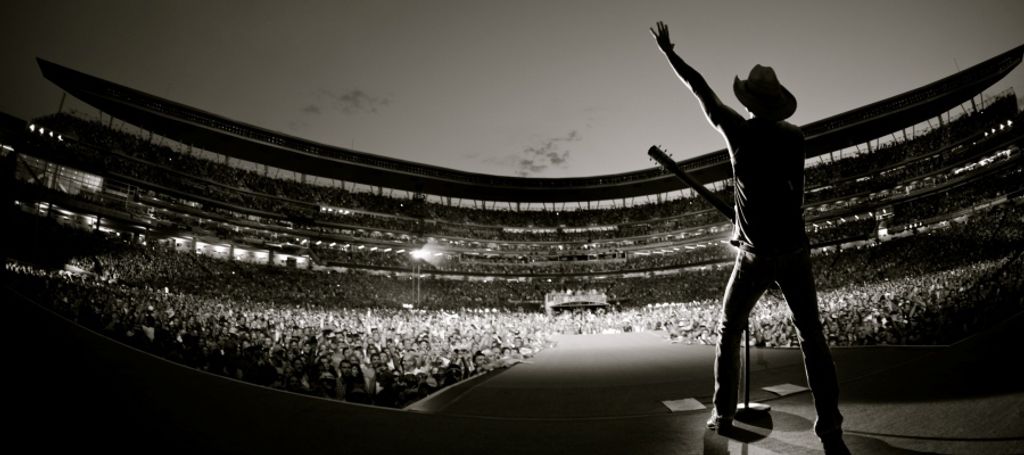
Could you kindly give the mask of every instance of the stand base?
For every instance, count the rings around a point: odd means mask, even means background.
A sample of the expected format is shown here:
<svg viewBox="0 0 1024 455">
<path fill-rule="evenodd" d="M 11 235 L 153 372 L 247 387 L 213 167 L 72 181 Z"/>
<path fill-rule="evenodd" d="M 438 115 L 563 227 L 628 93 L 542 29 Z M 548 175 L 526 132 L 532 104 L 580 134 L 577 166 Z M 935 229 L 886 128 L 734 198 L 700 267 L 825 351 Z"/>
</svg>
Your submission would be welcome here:
<svg viewBox="0 0 1024 455">
<path fill-rule="evenodd" d="M 746 415 L 752 415 L 770 412 L 772 406 L 765 404 L 752 402 L 750 403 L 740 403 L 737 407 L 737 416 Z"/>
</svg>

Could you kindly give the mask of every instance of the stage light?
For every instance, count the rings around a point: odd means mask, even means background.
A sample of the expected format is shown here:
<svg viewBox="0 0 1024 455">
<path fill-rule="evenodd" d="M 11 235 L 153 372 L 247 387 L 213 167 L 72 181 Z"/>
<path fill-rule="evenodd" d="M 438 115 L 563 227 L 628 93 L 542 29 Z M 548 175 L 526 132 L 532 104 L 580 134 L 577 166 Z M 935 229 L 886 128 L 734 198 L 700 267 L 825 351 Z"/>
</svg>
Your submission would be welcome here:
<svg viewBox="0 0 1024 455">
<path fill-rule="evenodd" d="M 418 259 L 423 259 L 427 258 L 430 254 L 429 252 L 423 249 L 418 249 L 410 252 L 410 254 L 413 258 Z"/>
<path fill-rule="evenodd" d="M 36 126 L 34 124 L 30 124 L 29 128 L 31 132 L 35 132 Z"/>
</svg>

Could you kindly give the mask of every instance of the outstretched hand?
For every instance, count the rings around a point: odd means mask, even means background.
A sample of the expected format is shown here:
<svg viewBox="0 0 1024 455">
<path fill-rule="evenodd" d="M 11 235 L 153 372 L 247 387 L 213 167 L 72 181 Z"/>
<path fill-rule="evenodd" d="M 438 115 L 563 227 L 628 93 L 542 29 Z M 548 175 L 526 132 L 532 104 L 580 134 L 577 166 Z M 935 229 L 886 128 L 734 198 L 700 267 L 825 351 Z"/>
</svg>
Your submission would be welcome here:
<svg viewBox="0 0 1024 455">
<path fill-rule="evenodd" d="M 670 39 L 667 25 L 664 22 L 660 21 L 656 23 L 656 28 L 649 29 L 656 40 L 658 45 L 662 51 L 667 53 L 673 50 L 674 46 Z"/>
</svg>

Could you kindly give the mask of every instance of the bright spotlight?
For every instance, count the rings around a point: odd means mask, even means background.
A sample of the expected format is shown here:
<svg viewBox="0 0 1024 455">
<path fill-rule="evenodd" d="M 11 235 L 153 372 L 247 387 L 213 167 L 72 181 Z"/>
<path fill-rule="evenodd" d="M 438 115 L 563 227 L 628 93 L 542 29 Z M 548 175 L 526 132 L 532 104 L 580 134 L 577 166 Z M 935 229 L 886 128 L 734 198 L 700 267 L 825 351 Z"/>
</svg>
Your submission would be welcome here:
<svg viewBox="0 0 1024 455">
<path fill-rule="evenodd" d="M 430 256 L 429 252 L 423 249 L 418 249 L 410 252 L 410 254 L 413 258 L 418 259 L 424 259 Z"/>
<path fill-rule="evenodd" d="M 36 126 L 34 124 L 30 124 L 29 128 L 31 132 L 35 132 Z"/>
</svg>

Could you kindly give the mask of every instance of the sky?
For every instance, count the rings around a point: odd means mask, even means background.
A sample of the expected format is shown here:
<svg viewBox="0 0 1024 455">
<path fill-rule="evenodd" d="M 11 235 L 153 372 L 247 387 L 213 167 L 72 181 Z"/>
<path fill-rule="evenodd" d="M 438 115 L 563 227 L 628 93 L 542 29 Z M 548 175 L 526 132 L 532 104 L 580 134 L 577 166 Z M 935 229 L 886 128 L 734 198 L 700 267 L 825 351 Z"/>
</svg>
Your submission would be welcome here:
<svg viewBox="0 0 1024 455">
<path fill-rule="evenodd" d="M 770 65 L 799 102 L 792 123 L 804 124 L 924 85 L 1024 43 L 1024 1 L 943 1 L 580 1 L 395 0 L 275 1 L 182 0 L 168 1 L 4 1 L 0 5 L 5 43 L 0 49 L 0 111 L 26 119 L 57 112 L 62 92 L 42 77 L 34 58 L 40 57 L 120 84 L 253 125 L 324 143 L 380 155 L 473 172 L 530 177 L 576 177 L 625 172 L 651 167 L 646 151 L 651 144 L 663 145 L 678 160 L 722 149 L 723 139 L 708 125 L 691 93 L 677 79 L 648 30 L 659 20 L 667 22 L 676 51 L 702 74 L 724 102 L 743 112 L 731 89 L 734 75 L 745 78 L 753 64 Z M 1013 86 L 1024 97 L 1024 69 L 1019 67 L 987 93 L 992 95 Z M 70 99 L 64 109 L 95 117 L 97 110 Z"/>
</svg>

